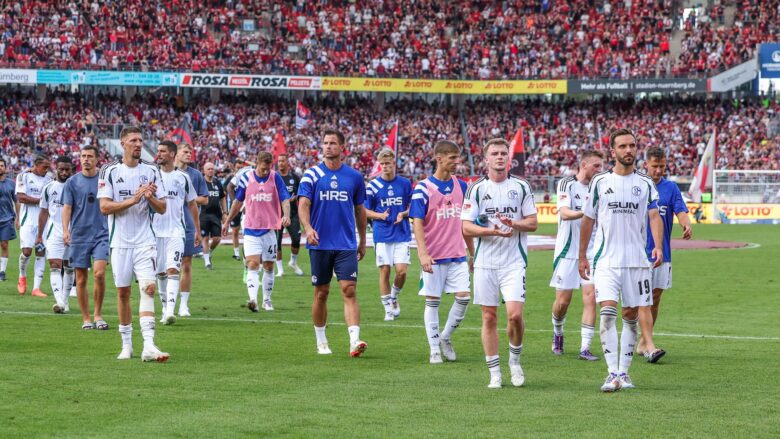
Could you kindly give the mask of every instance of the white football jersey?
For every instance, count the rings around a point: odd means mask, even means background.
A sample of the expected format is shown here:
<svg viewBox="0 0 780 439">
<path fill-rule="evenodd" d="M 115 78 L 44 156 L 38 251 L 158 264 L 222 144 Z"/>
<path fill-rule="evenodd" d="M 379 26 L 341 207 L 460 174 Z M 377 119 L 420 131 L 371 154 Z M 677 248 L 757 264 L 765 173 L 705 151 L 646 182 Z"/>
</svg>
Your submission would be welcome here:
<svg viewBox="0 0 780 439">
<path fill-rule="evenodd" d="M 186 226 L 184 220 L 184 209 L 188 208 L 187 204 L 195 199 L 197 195 L 189 177 L 186 173 L 175 168 L 173 171 L 168 173 L 161 171 L 161 175 L 167 196 L 167 203 L 166 212 L 161 215 L 152 210 L 153 222 L 153 230 L 156 237 L 169 237 L 184 238 Z"/>
<path fill-rule="evenodd" d="M 62 237 L 63 232 L 62 219 L 62 210 L 63 206 L 62 202 L 63 190 L 65 184 L 55 180 L 46 184 L 43 190 L 42 196 L 39 204 L 39 208 L 48 210 L 49 216 L 45 229 L 42 235 L 45 240 L 52 236 L 58 237 Z"/>
<path fill-rule="evenodd" d="M 18 176 L 16 182 L 16 194 L 25 194 L 28 196 L 41 199 L 43 189 L 52 179 L 47 175 L 43 176 L 39 176 L 30 171 L 26 171 Z M 20 226 L 30 225 L 37 227 L 39 214 L 39 205 L 34 205 L 21 203 L 20 208 Z"/>
<path fill-rule="evenodd" d="M 480 215 L 486 215 L 487 219 L 495 221 L 499 214 L 512 219 L 517 220 L 536 214 L 537 211 L 530 186 L 526 180 L 510 175 L 505 181 L 498 183 L 494 182 L 485 177 L 481 178 L 473 183 L 467 190 L 460 219 L 475 222 Z M 503 237 L 493 236 L 477 238 L 475 253 L 474 267 L 496 269 L 517 266 L 527 267 L 527 233 L 514 230 L 511 237 Z"/>
<path fill-rule="evenodd" d="M 626 176 L 622 176 L 609 171 L 595 175 L 589 186 L 588 196 L 584 208 L 585 215 L 597 221 L 597 228 L 594 246 L 596 250 L 593 259 L 593 270 L 599 267 L 620 268 L 650 268 L 652 263 L 648 261 L 645 249 L 647 238 L 648 210 L 657 208 L 659 195 L 651 178 L 637 171 Z"/>
<path fill-rule="evenodd" d="M 137 166 L 131 168 L 120 162 L 115 162 L 104 166 L 101 170 L 98 185 L 98 198 L 106 198 L 116 202 L 120 202 L 132 198 L 140 186 L 144 184 L 153 183 L 157 186 L 155 197 L 162 199 L 167 198 L 167 191 L 157 166 L 151 163 L 140 161 Z M 119 213 L 108 215 L 107 219 L 109 228 L 109 243 L 111 248 L 136 248 L 156 244 L 156 239 L 152 229 L 151 208 L 144 197 L 140 202 Z"/>
<path fill-rule="evenodd" d="M 578 259 L 581 223 L 581 219 L 571 220 L 562 220 L 560 213 L 560 209 L 565 207 L 578 212 L 582 210 L 587 195 L 588 187 L 577 180 L 575 176 L 570 176 L 560 180 L 557 189 L 558 226 L 554 256 L 554 266 L 559 259 Z M 594 227 L 590 242 L 587 251 L 588 260 L 593 258 L 593 246 L 596 227 Z"/>
</svg>

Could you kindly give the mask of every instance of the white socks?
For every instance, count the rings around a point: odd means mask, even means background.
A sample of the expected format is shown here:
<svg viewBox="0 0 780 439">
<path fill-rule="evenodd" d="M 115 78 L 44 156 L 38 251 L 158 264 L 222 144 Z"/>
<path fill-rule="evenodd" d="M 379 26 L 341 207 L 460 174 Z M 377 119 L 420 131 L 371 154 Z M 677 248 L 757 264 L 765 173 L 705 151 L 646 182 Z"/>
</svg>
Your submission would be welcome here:
<svg viewBox="0 0 780 439">
<path fill-rule="evenodd" d="M 491 356 L 485 356 L 486 361 L 491 377 L 501 376 L 499 355 L 495 355 Z"/>
<path fill-rule="evenodd" d="M 380 296 L 380 298 L 386 314 L 387 313 L 391 313 L 393 310 L 392 302 L 392 298 L 391 295 L 384 295 Z"/>
<path fill-rule="evenodd" d="M 348 329 L 349 336 L 350 340 L 350 344 L 356 344 L 360 339 L 359 334 L 360 336 L 360 327 L 358 326 L 349 326 Z"/>
<path fill-rule="evenodd" d="M 144 348 L 154 346 L 155 325 L 155 321 L 154 317 L 146 316 L 140 318 L 141 333 L 143 338 L 144 344 Z"/>
<path fill-rule="evenodd" d="M 63 294 L 63 304 L 67 305 L 70 292 L 74 284 L 74 269 L 71 267 L 64 267 L 63 276 L 63 284 L 62 288 Z"/>
<path fill-rule="evenodd" d="M 634 353 L 637 336 L 637 320 L 629 320 L 623 319 L 623 324 L 620 342 L 619 373 L 627 373 L 631 365 Z"/>
<path fill-rule="evenodd" d="M 325 343 L 326 344 L 328 343 L 325 332 L 326 327 L 325 326 L 321 327 L 314 326 L 315 332 L 315 334 L 317 342 L 317 344 L 321 344 Z"/>
<path fill-rule="evenodd" d="M 283 263 L 283 261 L 281 260 L 276 260 L 275 263 L 277 272 L 282 273 L 284 272 Z"/>
<path fill-rule="evenodd" d="M 262 287 L 263 285 L 263 301 L 271 301 L 271 297 L 273 290 L 275 279 L 273 270 L 269 271 L 263 270 Z M 255 297 L 257 296 L 257 292 L 255 292 Z"/>
<path fill-rule="evenodd" d="M 34 284 L 33 289 L 40 289 L 44 275 L 46 262 L 45 257 L 37 257 L 37 255 L 35 259 L 34 270 Z"/>
<path fill-rule="evenodd" d="M 118 330 L 121 336 L 123 348 L 127 347 L 132 349 L 132 323 L 126 325 L 118 325 Z"/>
<path fill-rule="evenodd" d="M 163 312 L 165 311 L 167 302 L 167 282 L 168 278 L 167 274 L 163 273 L 157 275 L 157 289 L 160 300 L 162 307 Z"/>
<path fill-rule="evenodd" d="M 581 345 L 580 352 L 590 350 L 591 344 L 594 335 L 595 329 L 594 331 L 594 326 L 583 324 L 581 324 Z"/>
<path fill-rule="evenodd" d="M 188 302 L 190 294 L 190 292 L 186 292 L 182 291 L 180 294 L 180 305 L 179 309 L 188 309 Z M 175 302 L 175 297 L 174 300 Z"/>
<path fill-rule="evenodd" d="M 400 293 L 402 289 L 398 287 L 393 284 L 391 287 L 391 292 L 390 297 L 395 300 Z"/>
<path fill-rule="evenodd" d="M 437 299 L 426 299 L 424 314 L 424 324 L 431 352 L 440 352 L 439 316 L 438 313 L 438 309 L 441 301 Z"/>
<path fill-rule="evenodd" d="M 469 295 L 465 297 L 455 297 L 455 301 L 453 304 L 449 313 L 445 328 L 441 335 L 441 338 L 449 340 L 451 337 L 453 332 L 457 329 L 464 318 L 470 299 Z"/>
<path fill-rule="evenodd" d="M 298 254 L 291 254 L 290 262 L 294 265 L 297 265 Z"/>
<path fill-rule="evenodd" d="M 57 305 L 64 306 L 66 302 L 63 296 L 63 277 L 61 269 L 51 269 L 50 272 L 50 284 L 52 289 L 52 293 L 55 299 Z"/>
<path fill-rule="evenodd" d="M 616 327 L 617 309 L 611 306 L 606 306 L 601 308 L 600 315 L 601 322 L 600 329 L 600 337 L 609 373 L 618 373 L 618 336 Z"/>
<path fill-rule="evenodd" d="M 7 267 L 8 263 L 8 258 L 4 257 L 0 257 L 0 272 L 6 272 Z"/>
<path fill-rule="evenodd" d="M 29 257 L 24 256 L 24 254 L 20 254 L 19 257 L 19 277 L 26 277 L 26 273 L 29 262 Z"/>
<path fill-rule="evenodd" d="M 180 284 L 180 278 L 178 274 L 174 275 L 168 275 L 166 284 L 167 282 L 165 293 L 166 298 L 165 303 L 165 307 L 163 308 L 163 312 L 173 316 L 174 313 L 177 296 Z M 182 293 L 182 304 L 184 304 L 184 296 Z"/>
<path fill-rule="evenodd" d="M 210 265 L 211 263 L 211 258 L 210 253 L 205 253 L 204 251 L 203 256 L 205 265 Z"/>
<path fill-rule="evenodd" d="M 509 365 L 511 366 L 516 365 L 520 365 L 520 357 L 523 348 L 522 344 L 519 346 L 515 346 L 509 343 Z"/>
<path fill-rule="evenodd" d="M 239 251 L 239 247 L 233 247 L 233 253 L 235 257 L 239 257 L 240 256 Z"/>
<path fill-rule="evenodd" d="M 555 314 L 553 312 L 552 316 L 552 320 L 554 335 L 559 336 L 560 336 L 564 334 L 564 330 L 565 318 L 561 319 L 556 318 Z"/>
<path fill-rule="evenodd" d="M 248 270 L 247 275 L 247 288 L 250 301 L 257 303 L 259 286 L 260 279 L 259 278 L 259 270 Z"/>
</svg>

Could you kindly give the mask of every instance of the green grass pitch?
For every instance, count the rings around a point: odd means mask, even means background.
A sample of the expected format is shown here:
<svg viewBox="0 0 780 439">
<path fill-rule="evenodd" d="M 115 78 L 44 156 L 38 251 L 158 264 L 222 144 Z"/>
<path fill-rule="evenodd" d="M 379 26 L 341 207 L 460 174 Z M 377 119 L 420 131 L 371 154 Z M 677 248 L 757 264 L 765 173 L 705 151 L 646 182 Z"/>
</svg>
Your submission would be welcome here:
<svg viewBox="0 0 780 439">
<path fill-rule="evenodd" d="M 317 356 L 310 314 L 312 292 L 306 251 L 300 258 L 307 275 L 299 278 L 289 272 L 275 283 L 274 312 L 250 313 L 244 306 L 246 295 L 239 263 L 230 259 L 228 247 L 218 248 L 212 273 L 204 270 L 202 259 L 194 259 L 194 284 L 190 305 L 193 315 L 168 328 L 158 324 L 157 344 L 173 356 L 167 364 L 115 360 L 120 348 L 115 305 L 117 299 L 109 276 L 105 315 L 111 331 L 82 331 L 76 300 L 71 298 L 71 315 L 52 315 L 52 300 L 18 295 L 15 290 L 18 240 L 12 243 L 8 282 L 0 284 L 0 437 L 444 437 L 777 437 L 780 401 L 777 364 L 780 357 L 780 326 L 776 315 L 780 307 L 780 231 L 776 226 L 694 226 L 694 238 L 742 241 L 760 244 L 758 248 L 734 250 L 687 250 L 674 253 L 674 288 L 665 294 L 656 331 L 658 344 L 670 353 L 656 366 L 636 358 L 631 373 L 637 389 L 610 394 L 598 392 L 607 370 L 603 360 L 590 364 L 576 359 L 581 305 L 575 298 L 566 327 L 566 355 L 557 358 L 550 354 L 552 289 L 548 287 L 552 264 L 550 251 L 530 252 L 523 361 L 527 384 L 519 390 L 508 386 L 506 335 L 501 333 L 501 357 L 505 387 L 497 391 L 487 390 L 488 375 L 480 342 L 480 310 L 472 305 L 453 341 L 459 361 L 436 366 L 428 365 L 428 348 L 422 324 L 423 300 L 415 294 L 420 269 L 415 257 L 401 298 L 402 316 L 395 322 L 384 322 L 377 291 L 377 274 L 372 250 L 361 265 L 358 294 L 362 310 L 361 336 L 370 345 L 363 358 L 350 358 L 339 293 L 331 292 L 329 338 L 333 356 Z M 141 339 L 136 318 L 134 337 L 136 354 L 140 354 Z M 444 323 L 452 298 L 444 298 L 440 317 Z M 554 234 L 554 225 L 540 227 L 539 233 Z M 134 293 L 133 312 L 137 314 L 137 289 Z M 592 350 L 601 356 L 597 338 Z"/>
</svg>

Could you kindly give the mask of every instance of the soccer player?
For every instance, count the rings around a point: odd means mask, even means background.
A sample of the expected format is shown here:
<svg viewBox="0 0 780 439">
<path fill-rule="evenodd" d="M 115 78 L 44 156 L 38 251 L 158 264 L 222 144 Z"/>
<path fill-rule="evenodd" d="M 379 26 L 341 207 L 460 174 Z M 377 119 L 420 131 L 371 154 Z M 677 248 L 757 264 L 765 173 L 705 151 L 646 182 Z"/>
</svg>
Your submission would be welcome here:
<svg viewBox="0 0 780 439">
<path fill-rule="evenodd" d="M 240 163 L 244 163 L 245 166 L 235 171 L 232 176 L 226 178 L 227 183 L 226 188 L 229 200 L 228 209 L 232 208 L 232 204 L 235 200 L 235 192 L 240 175 L 244 173 L 249 172 L 255 168 L 254 164 L 239 159 L 236 163 L 236 167 Z M 239 261 L 242 259 L 240 255 L 239 238 L 242 226 L 242 211 L 231 221 L 231 234 L 233 246 L 233 259 Z"/>
<path fill-rule="evenodd" d="M 20 246 L 22 251 L 19 257 L 19 278 L 17 288 L 18 293 L 23 296 L 26 292 L 27 284 L 26 271 L 36 239 L 38 230 L 39 205 L 43 187 L 52 180 L 47 174 L 50 167 L 49 159 L 38 155 L 34 160 L 32 168 L 19 176 L 15 190 L 20 206 L 19 223 Z M 45 249 L 37 247 L 34 268 L 34 282 L 32 295 L 38 297 L 48 297 L 40 290 L 45 268 Z"/>
<path fill-rule="evenodd" d="M 413 220 L 413 231 L 417 244 L 417 250 L 422 270 L 421 275 L 419 295 L 425 296 L 424 324 L 430 348 L 429 363 L 442 364 L 442 354 L 448 361 L 456 361 L 456 355 L 450 338 L 465 316 L 470 298 L 469 272 L 474 252 L 472 237 L 464 239 L 462 231 L 461 215 L 464 198 L 467 188 L 466 183 L 456 178 L 454 173 L 461 159 L 461 148 L 450 140 L 439 140 L 434 147 L 436 169 L 433 175 L 419 182 L 413 192 L 409 215 Z M 450 310 L 444 331 L 440 334 L 438 313 L 442 292 L 455 295 L 455 300 Z M 466 260 L 466 246 L 471 257 Z"/>
<path fill-rule="evenodd" d="M 184 254 L 185 237 L 184 216 L 184 211 L 188 210 L 193 218 L 197 229 L 199 229 L 198 210 L 195 190 L 188 175 L 174 166 L 177 153 L 177 145 L 168 139 L 159 143 L 157 150 L 157 161 L 162 179 L 162 183 L 167 195 L 167 204 L 165 212 L 161 214 L 153 213 L 152 226 L 156 239 L 156 262 L 158 287 L 162 308 L 162 317 L 160 322 L 166 325 L 170 325 L 176 323 L 175 308 L 177 295 L 179 291 L 181 266 Z M 194 237 L 194 246 L 198 246 L 200 242 L 200 235 L 196 233 Z"/>
<path fill-rule="evenodd" d="M 396 174 L 396 154 L 389 148 L 383 148 L 379 153 L 377 158 L 382 168 L 382 174 L 368 183 L 365 203 L 367 218 L 373 220 L 373 233 L 376 255 L 376 263 L 380 270 L 379 283 L 380 297 L 385 313 L 384 321 L 392 321 L 401 314 L 397 298 L 404 285 L 410 260 L 410 248 L 411 232 L 408 218 L 412 192 L 412 186 L 409 180 Z M 391 289 L 390 276 L 392 267 L 395 267 L 396 274 Z"/>
<path fill-rule="evenodd" d="M 180 283 L 181 297 L 178 313 L 180 317 L 190 317 L 190 312 L 188 304 L 192 283 L 192 257 L 203 250 L 199 243 L 195 243 L 195 239 L 199 234 L 200 228 L 198 215 L 193 216 L 190 209 L 185 209 L 184 213 L 186 237 L 181 265 Z M 201 172 L 191 166 L 193 154 L 192 145 L 183 142 L 178 148 L 175 167 L 188 175 L 197 195 L 196 202 L 199 206 L 208 203 L 208 192 L 205 180 Z"/>
<path fill-rule="evenodd" d="M 60 314 L 69 312 L 68 298 L 73 281 L 73 270 L 67 262 L 63 263 L 65 251 L 65 244 L 63 238 L 62 213 L 62 201 L 65 184 L 72 174 L 73 164 L 70 158 L 66 156 L 60 156 L 55 160 L 56 174 L 56 179 L 48 183 L 43 189 L 39 205 L 39 212 L 36 242 L 36 247 L 44 244 L 46 254 L 50 267 L 50 282 L 55 300 L 52 309 L 54 313 Z"/>
<path fill-rule="evenodd" d="M 495 389 L 503 387 L 498 350 L 497 310 L 501 297 L 506 304 L 507 320 L 507 335 L 509 339 L 509 363 L 512 386 L 519 387 L 524 384 L 524 375 L 520 360 L 523 345 L 524 325 L 523 312 L 526 294 L 527 242 L 527 233 L 537 230 L 537 212 L 530 186 L 526 180 L 508 175 L 509 151 L 509 142 L 503 139 L 492 139 L 483 146 L 483 153 L 487 167 L 487 177 L 483 177 L 474 182 L 467 191 L 461 216 L 464 236 L 477 239 L 474 263 L 474 303 L 482 307 L 482 343 L 490 375 L 489 388 Z"/>
<path fill-rule="evenodd" d="M 675 217 L 676 215 L 683 231 L 683 239 L 688 240 L 692 237 L 691 223 L 686 205 L 682 198 L 680 190 L 676 184 L 664 178 L 666 171 L 666 156 L 664 150 L 658 147 L 648 148 L 646 155 L 646 166 L 649 176 L 653 179 L 659 194 L 658 210 L 664 226 L 663 245 L 663 262 L 653 270 L 652 284 L 653 302 L 650 308 L 640 308 L 639 318 L 641 330 L 641 334 L 636 351 L 638 355 L 642 355 L 651 363 L 657 363 L 659 359 L 665 355 L 665 351 L 656 347 L 653 341 L 653 328 L 657 318 L 662 292 L 672 287 L 671 238 Z M 653 237 L 648 235 L 646 250 L 648 258 L 652 258 L 652 251 L 655 247 Z"/>
<path fill-rule="evenodd" d="M 567 311 L 572 299 L 572 289 L 581 288 L 583 305 L 581 328 L 581 344 L 578 358 L 588 361 L 597 361 L 598 357 L 591 353 L 590 348 L 594 332 L 596 313 L 595 293 L 592 279 L 587 280 L 580 278 L 577 261 L 579 250 L 581 220 L 584 214 L 582 210 L 587 194 L 588 184 L 595 174 L 601 172 L 604 156 L 600 151 L 590 150 L 581 154 L 578 174 L 560 180 L 557 188 L 558 226 L 553 262 L 553 271 L 550 286 L 557 290 L 552 310 L 553 337 L 552 350 L 553 354 L 561 356 L 564 352 L 564 327 Z M 586 253 L 591 262 L 593 257 L 593 237 Z"/>
<path fill-rule="evenodd" d="M 217 247 L 221 240 L 221 227 L 222 223 L 227 216 L 226 201 L 226 193 L 219 179 L 214 177 L 215 171 L 215 165 L 208 161 L 203 167 L 208 193 L 208 203 L 204 205 L 200 214 L 200 228 L 203 244 L 205 269 L 212 270 L 211 254 Z"/>
<path fill-rule="evenodd" d="M 292 197 L 290 200 L 290 225 L 286 227 L 291 239 L 291 256 L 287 266 L 292 268 L 296 275 L 301 276 L 304 274 L 302 269 L 298 265 L 297 260 L 300 248 L 300 222 L 298 217 L 297 194 L 300 183 L 300 177 L 290 170 L 289 159 L 288 154 L 284 153 L 277 156 L 278 172 L 285 184 L 288 191 Z M 276 264 L 278 277 L 284 275 L 282 245 L 282 238 L 284 229 L 280 229 L 277 234 L 277 259 Z"/>
<path fill-rule="evenodd" d="M 651 178 L 635 170 L 637 142 L 633 133 L 627 129 L 617 129 L 610 134 L 610 147 L 616 161 L 612 170 L 595 175 L 590 183 L 581 226 L 579 253 L 579 275 L 586 280 L 590 278 L 590 264 L 587 257 L 587 250 L 595 222 L 597 222 L 593 275 L 597 302 L 600 306 L 600 337 L 609 374 L 601 388 L 604 393 L 634 387 L 628 373 L 633 358 L 637 332 L 638 307 L 652 306 L 651 285 L 653 263 L 649 262 L 645 250 L 648 219 L 655 243 L 662 243 L 663 226 L 658 210 L 658 193 Z M 622 305 L 623 328 L 619 342 L 616 326 L 618 300 Z M 657 266 L 661 264 L 663 256 L 662 249 L 658 244 L 651 252 Z"/>
<path fill-rule="evenodd" d="M 68 248 L 68 263 L 75 271 L 75 281 L 78 301 L 82 315 L 83 329 L 107 330 L 109 326 L 102 317 L 102 308 L 105 292 L 105 271 L 109 255 L 109 238 L 107 220 L 100 210 L 98 199 L 98 149 L 94 146 L 86 146 L 80 150 L 80 162 L 82 171 L 67 180 L 63 189 L 62 212 L 63 242 Z M 94 320 L 90 318 L 89 299 L 87 292 L 87 284 L 88 270 L 91 266 L 93 275 Z"/>
<path fill-rule="evenodd" d="M 273 311 L 272 294 L 275 280 L 273 269 L 276 258 L 277 245 L 276 231 L 290 225 L 290 195 L 280 175 L 272 170 L 273 156 L 265 151 L 258 154 L 256 168 L 251 172 L 243 173 L 239 178 L 236 190 L 236 198 L 221 231 L 226 235 L 232 219 L 244 208 L 244 254 L 247 264 L 247 286 L 249 298 L 247 306 L 250 311 L 258 313 L 258 289 L 260 280 L 259 273 L 261 262 L 264 270 L 262 279 L 263 293 L 263 310 Z"/>
<path fill-rule="evenodd" d="M 101 169 L 98 192 L 101 213 L 108 216 L 110 246 L 114 280 L 118 295 L 119 330 L 122 341 L 122 350 L 116 359 L 125 360 L 133 357 L 132 334 L 132 314 L 130 306 L 131 286 L 134 275 L 138 281 L 140 290 L 139 317 L 144 346 L 141 357 L 142 361 L 166 362 L 171 355 L 162 351 L 154 344 L 155 326 L 154 310 L 156 241 L 152 228 L 150 210 L 163 215 L 166 210 L 166 193 L 159 170 L 156 165 L 140 160 L 143 143 L 140 127 L 125 127 L 120 134 L 120 143 L 123 149 L 122 161 L 106 165 Z"/>
<path fill-rule="evenodd" d="M 326 334 L 327 310 L 327 301 L 331 279 L 335 271 L 344 301 L 344 315 L 350 339 L 350 356 L 358 357 L 367 349 L 367 344 L 360 339 L 360 310 L 356 295 L 356 286 L 358 271 L 358 263 L 365 255 L 367 221 L 364 205 L 366 190 L 362 175 L 342 162 L 341 156 L 345 141 L 344 135 L 336 130 L 328 129 L 323 132 L 322 148 L 323 162 L 305 171 L 299 187 L 299 217 L 305 233 L 310 256 L 314 298 L 312 309 L 318 354 L 331 354 Z M 356 242 L 355 227 L 360 241 Z"/>
<path fill-rule="evenodd" d="M 17 218 L 15 208 L 16 201 L 15 188 L 15 183 L 7 176 L 7 165 L 4 159 L 0 157 L 0 281 L 6 281 L 6 272 L 8 264 L 9 251 L 8 246 L 9 241 L 16 239 L 15 223 Z"/>
</svg>

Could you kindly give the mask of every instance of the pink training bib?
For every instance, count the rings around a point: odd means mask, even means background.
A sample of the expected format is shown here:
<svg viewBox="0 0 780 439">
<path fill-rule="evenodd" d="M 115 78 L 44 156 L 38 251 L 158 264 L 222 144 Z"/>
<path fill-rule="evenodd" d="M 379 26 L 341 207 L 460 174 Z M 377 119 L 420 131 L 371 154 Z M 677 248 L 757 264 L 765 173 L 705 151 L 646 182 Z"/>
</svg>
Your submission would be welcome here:
<svg viewBox="0 0 780 439">
<path fill-rule="evenodd" d="M 466 257 L 465 243 L 462 233 L 461 213 L 464 195 L 458 180 L 452 177 L 453 189 L 451 194 L 442 194 L 434 183 L 428 179 L 422 181 L 428 190 L 428 208 L 424 222 L 424 230 L 425 242 L 430 256 L 435 260 Z"/>
<path fill-rule="evenodd" d="M 262 183 L 257 182 L 255 171 L 253 169 L 249 176 L 244 198 L 245 216 L 244 225 L 247 229 L 262 230 L 279 230 L 281 227 L 281 206 L 275 180 L 275 171 L 271 170 L 266 181 Z"/>
</svg>

